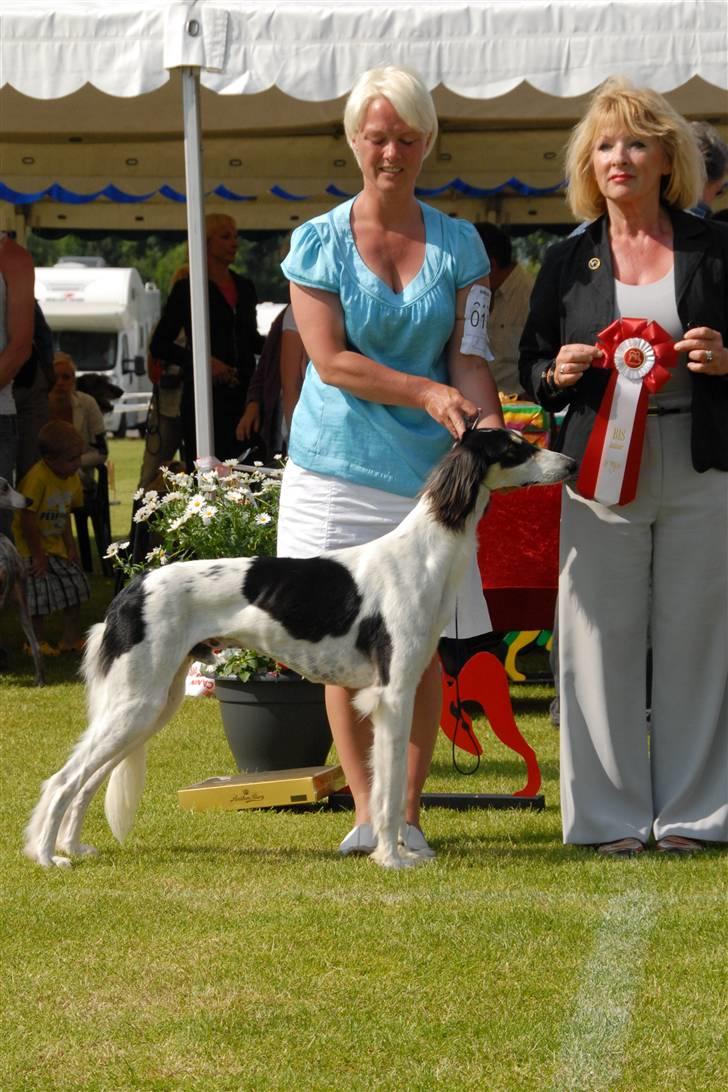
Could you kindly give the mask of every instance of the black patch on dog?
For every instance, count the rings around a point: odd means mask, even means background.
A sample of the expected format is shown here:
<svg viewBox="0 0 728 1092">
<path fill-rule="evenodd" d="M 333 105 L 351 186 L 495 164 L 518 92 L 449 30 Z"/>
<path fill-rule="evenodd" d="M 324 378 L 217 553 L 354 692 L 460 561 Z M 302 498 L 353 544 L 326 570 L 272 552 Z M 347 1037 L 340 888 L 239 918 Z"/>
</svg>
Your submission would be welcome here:
<svg viewBox="0 0 728 1092">
<path fill-rule="evenodd" d="M 361 597 L 351 573 L 340 563 L 329 558 L 302 559 L 259 557 L 253 559 L 243 579 L 242 591 L 246 599 L 282 624 L 292 637 L 315 643 L 328 636 L 339 637 L 349 632 L 361 609 Z"/>
<path fill-rule="evenodd" d="M 218 564 L 214 564 L 205 570 L 205 577 L 215 579 L 225 574 L 225 567 Z"/>
<path fill-rule="evenodd" d="M 144 640 L 145 634 L 144 608 L 146 593 L 144 584 L 147 574 L 141 574 L 132 580 L 112 602 L 106 614 L 104 631 L 99 654 L 99 662 L 102 675 L 106 675 L 115 660 Z"/>
<path fill-rule="evenodd" d="M 385 686 L 389 684 L 392 649 L 392 641 L 381 614 L 378 612 L 362 619 L 359 626 L 355 647 L 376 664 L 379 674 L 381 685 Z"/>
</svg>

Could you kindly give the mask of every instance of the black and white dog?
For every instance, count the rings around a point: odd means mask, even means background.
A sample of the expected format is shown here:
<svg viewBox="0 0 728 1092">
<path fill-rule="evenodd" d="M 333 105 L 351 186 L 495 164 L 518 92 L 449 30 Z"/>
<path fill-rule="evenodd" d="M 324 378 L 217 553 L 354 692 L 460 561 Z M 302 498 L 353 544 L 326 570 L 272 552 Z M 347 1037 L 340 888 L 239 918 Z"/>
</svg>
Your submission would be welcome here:
<svg viewBox="0 0 728 1092">
<path fill-rule="evenodd" d="M 368 544 L 335 551 L 307 560 L 263 557 L 177 563 L 135 578 L 111 604 L 104 623 L 91 628 L 83 665 L 87 686 L 89 725 L 65 765 L 46 782 L 26 830 L 25 854 L 43 866 L 69 866 L 69 857 L 94 851 L 78 841 L 87 804 L 109 774 L 105 815 L 116 838 L 121 842 L 131 828 L 144 781 L 146 743 L 180 707 L 189 663 L 209 651 L 209 644 L 253 647 L 275 657 L 311 680 L 341 685 L 358 691 L 356 705 L 373 723 L 371 820 L 379 843 L 373 857 L 382 867 L 397 868 L 414 862 L 398 848 L 398 834 L 403 823 L 407 750 L 416 686 L 452 613 L 457 589 L 476 544 L 476 527 L 493 489 L 562 481 L 573 473 L 577 465 L 567 456 L 533 447 L 512 431 L 487 429 L 467 432 L 434 470 L 415 508 L 394 531 Z"/>
</svg>

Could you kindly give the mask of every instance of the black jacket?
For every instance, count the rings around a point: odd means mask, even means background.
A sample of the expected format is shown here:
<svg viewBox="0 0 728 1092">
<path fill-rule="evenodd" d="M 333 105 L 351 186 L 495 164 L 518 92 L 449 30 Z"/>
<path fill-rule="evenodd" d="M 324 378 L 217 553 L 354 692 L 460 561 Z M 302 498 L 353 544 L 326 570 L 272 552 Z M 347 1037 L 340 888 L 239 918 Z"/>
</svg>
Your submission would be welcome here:
<svg viewBox="0 0 728 1092">
<path fill-rule="evenodd" d="M 211 355 L 236 368 L 242 391 L 242 403 L 255 366 L 255 354 L 261 351 L 263 340 L 257 329 L 256 313 L 257 295 L 252 281 L 231 271 L 238 295 L 237 305 L 234 311 L 214 282 L 208 281 Z M 183 366 L 185 380 L 192 382 L 192 350 L 175 343 L 179 333 L 184 330 L 188 345 L 192 345 L 190 287 L 189 278 L 183 277 L 174 284 L 150 343 L 150 351 L 153 356 Z"/>
<path fill-rule="evenodd" d="M 263 339 L 257 329 L 257 295 L 252 281 L 231 271 L 237 290 L 237 306 L 232 309 L 215 283 L 208 280 L 211 355 L 236 369 L 238 382 L 234 385 L 214 383 L 212 389 L 212 405 L 215 453 L 219 459 L 233 458 L 239 454 L 244 446 L 235 438 L 235 427 L 245 408 L 247 389 L 255 368 L 255 357 L 262 347 Z M 174 284 L 150 343 L 150 353 L 161 360 L 180 365 L 183 370 L 184 382 L 181 413 L 185 453 L 188 469 L 196 456 L 195 411 L 192 350 L 176 343 L 180 331 L 185 332 L 187 345 L 192 345 L 190 283 L 188 278 L 182 278 Z"/>
<path fill-rule="evenodd" d="M 591 368 L 574 387 L 553 393 L 544 381 L 545 372 L 552 366 L 561 346 L 570 343 L 595 344 L 598 333 L 616 318 L 615 287 L 605 216 L 591 223 L 584 232 L 553 245 L 548 251 L 532 292 L 529 314 L 521 340 L 519 368 L 522 384 L 529 395 L 551 412 L 569 408 L 557 442 L 558 449 L 575 458 L 582 458 L 610 374 L 606 369 Z M 674 235 L 675 282 L 678 314 L 685 330 L 692 326 L 707 326 L 719 331 L 728 346 L 728 226 L 682 212 L 670 211 Z M 700 472 L 713 468 L 728 470 L 728 377 L 692 374 L 692 420 L 691 443 L 693 467 Z"/>
</svg>

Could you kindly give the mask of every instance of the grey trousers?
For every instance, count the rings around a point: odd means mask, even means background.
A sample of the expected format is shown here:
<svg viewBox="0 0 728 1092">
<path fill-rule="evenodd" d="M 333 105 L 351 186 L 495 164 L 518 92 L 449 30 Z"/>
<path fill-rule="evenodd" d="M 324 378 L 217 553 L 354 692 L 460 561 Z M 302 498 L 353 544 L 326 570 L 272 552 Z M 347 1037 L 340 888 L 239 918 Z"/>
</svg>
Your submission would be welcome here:
<svg viewBox="0 0 728 1092">
<path fill-rule="evenodd" d="M 584 500 L 565 486 L 561 522 L 559 609 L 561 720 L 561 796 L 564 842 L 594 844 L 630 836 L 645 840 L 676 834 L 712 841 L 728 841 L 728 473 L 712 470 L 699 474 L 693 470 L 690 457 L 690 413 L 648 418 L 637 496 L 629 506 L 609 508 Z M 650 729 L 646 721 L 646 655 L 649 632 L 652 646 L 653 668 Z"/>
</svg>

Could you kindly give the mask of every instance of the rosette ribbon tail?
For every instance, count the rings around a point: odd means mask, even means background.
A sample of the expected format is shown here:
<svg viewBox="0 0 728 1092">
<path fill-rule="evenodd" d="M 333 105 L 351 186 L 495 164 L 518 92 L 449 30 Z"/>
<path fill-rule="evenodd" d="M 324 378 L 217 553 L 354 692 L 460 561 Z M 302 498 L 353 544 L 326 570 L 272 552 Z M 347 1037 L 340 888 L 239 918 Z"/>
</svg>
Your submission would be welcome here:
<svg viewBox="0 0 728 1092">
<path fill-rule="evenodd" d="M 649 394 L 656 394 L 669 379 L 676 360 L 673 340 L 659 324 L 641 319 L 623 318 L 617 320 L 598 335 L 598 345 L 604 354 L 593 366 L 605 368 L 611 372 L 587 446 L 577 482 L 577 491 L 584 497 L 610 506 L 629 504 L 636 496 L 645 433 Z"/>
</svg>

